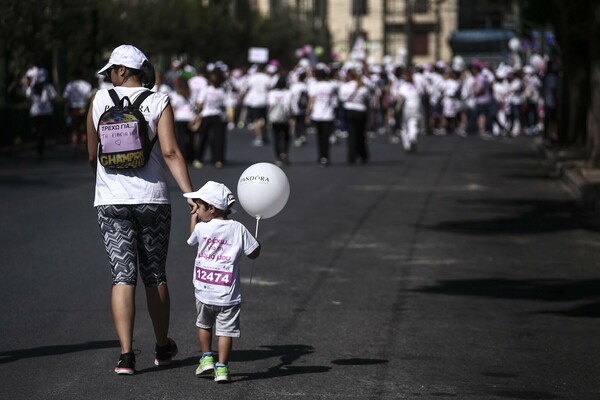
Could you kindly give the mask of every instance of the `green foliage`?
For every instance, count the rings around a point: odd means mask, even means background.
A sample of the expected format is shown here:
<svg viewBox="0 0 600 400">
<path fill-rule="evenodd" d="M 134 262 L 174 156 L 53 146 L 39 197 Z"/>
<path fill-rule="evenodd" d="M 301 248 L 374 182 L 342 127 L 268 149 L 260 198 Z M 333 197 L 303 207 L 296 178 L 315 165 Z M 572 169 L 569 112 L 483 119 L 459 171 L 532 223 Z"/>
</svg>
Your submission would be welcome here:
<svg viewBox="0 0 600 400">
<path fill-rule="evenodd" d="M 4 83 L 0 88 L 14 88 L 28 66 L 34 64 L 46 67 L 59 78 L 58 88 L 70 79 L 83 76 L 94 83 L 94 72 L 101 67 L 114 47 L 126 43 L 139 47 L 159 69 L 164 70 L 173 58 L 180 58 L 194 65 L 219 60 L 235 66 L 246 66 L 248 47 L 264 46 L 269 48 L 272 56 L 289 65 L 295 62 L 294 49 L 306 44 L 327 46 L 315 41 L 316 36 L 308 25 L 294 18 L 295 13 L 289 10 L 282 10 L 271 17 L 261 15 L 248 0 L 205 1 L 195 0 L 4 0 L 0 21 L 0 56 L 6 69 L 5 76 L 0 76 Z M 0 93 L 1 98 L 9 98 L 8 93 Z"/>
<path fill-rule="evenodd" d="M 292 11 L 288 9 L 284 8 L 279 10 L 272 18 L 260 21 L 260 25 L 255 33 L 256 41 L 255 46 L 270 48 L 270 57 L 281 61 L 284 66 L 291 66 L 295 61 L 295 49 L 307 43 L 316 43 L 316 33 L 307 30 L 300 24 L 296 20 Z M 277 34 L 272 33 L 277 32 Z"/>
</svg>

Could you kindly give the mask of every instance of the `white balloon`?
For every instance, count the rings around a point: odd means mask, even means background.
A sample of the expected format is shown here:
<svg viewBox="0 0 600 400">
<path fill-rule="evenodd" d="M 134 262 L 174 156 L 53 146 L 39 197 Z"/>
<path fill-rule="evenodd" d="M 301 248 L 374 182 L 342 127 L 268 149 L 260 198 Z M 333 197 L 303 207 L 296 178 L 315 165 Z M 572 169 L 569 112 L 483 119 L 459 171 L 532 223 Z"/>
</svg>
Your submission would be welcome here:
<svg viewBox="0 0 600 400">
<path fill-rule="evenodd" d="M 285 206 L 288 200 L 290 192 L 290 188 L 288 178 L 282 169 L 273 164 L 264 162 L 255 164 L 249 167 L 243 172 L 238 181 L 237 192 L 239 201 L 244 210 L 250 215 L 256 218 L 264 219 L 272 217 L 279 213 Z"/>
</svg>

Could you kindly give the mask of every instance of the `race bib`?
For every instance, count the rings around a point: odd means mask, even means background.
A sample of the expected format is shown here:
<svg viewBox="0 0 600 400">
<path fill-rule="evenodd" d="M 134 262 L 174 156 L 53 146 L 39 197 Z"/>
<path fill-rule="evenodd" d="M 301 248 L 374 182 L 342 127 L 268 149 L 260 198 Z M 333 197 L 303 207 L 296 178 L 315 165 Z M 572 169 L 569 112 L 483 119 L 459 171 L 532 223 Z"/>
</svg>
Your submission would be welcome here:
<svg viewBox="0 0 600 400">
<path fill-rule="evenodd" d="M 233 276 L 232 272 L 221 271 L 217 271 L 209 269 L 206 269 L 201 266 L 195 266 L 195 280 L 206 284 L 222 286 L 230 287 L 232 284 L 232 280 Z"/>
</svg>

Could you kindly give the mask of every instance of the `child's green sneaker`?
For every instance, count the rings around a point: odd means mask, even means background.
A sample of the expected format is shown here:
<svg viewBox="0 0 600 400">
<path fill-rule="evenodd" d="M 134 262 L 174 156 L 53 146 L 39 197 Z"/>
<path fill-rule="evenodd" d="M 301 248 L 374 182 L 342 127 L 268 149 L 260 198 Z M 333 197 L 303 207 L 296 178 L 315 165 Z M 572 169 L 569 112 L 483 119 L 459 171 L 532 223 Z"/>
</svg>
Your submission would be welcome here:
<svg viewBox="0 0 600 400">
<path fill-rule="evenodd" d="M 197 368 L 195 373 L 197 377 L 198 376 L 207 375 L 205 374 L 209 373 L 214 370 L 214 359 L 212 355 L 203 355 L 200 360 Z"/>
<path fill-rule="evenodd" d="M 229 369 L 227 365 L 220 364 L 215 367 L 215 375 L 214 380 L 217 382 L 229 382 L 230 380 L 230 374 Z"/>
</svg>

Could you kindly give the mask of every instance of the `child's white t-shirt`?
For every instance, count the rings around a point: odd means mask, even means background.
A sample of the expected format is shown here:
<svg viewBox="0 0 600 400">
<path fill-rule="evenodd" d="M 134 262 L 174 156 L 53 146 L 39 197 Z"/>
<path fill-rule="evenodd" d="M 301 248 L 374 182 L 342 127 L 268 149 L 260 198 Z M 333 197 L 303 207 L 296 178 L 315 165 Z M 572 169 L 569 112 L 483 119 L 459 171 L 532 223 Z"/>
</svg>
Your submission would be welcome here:
<svg viewBox="0 0 600 400">
<path fill-rule="evenodd" d="M 194 267 L 193 282 L 195 289 L 196 299 L 206 304 L 221 306 L 227 306 L 241 303 L 240 260 L 242 254 L 249 255 L 260 245 L 243 224 L 233 220 L 214 219 L 208 222 L 199 222 L 186 242 L 190 245 L 199 245 Z"/>
</svg>

